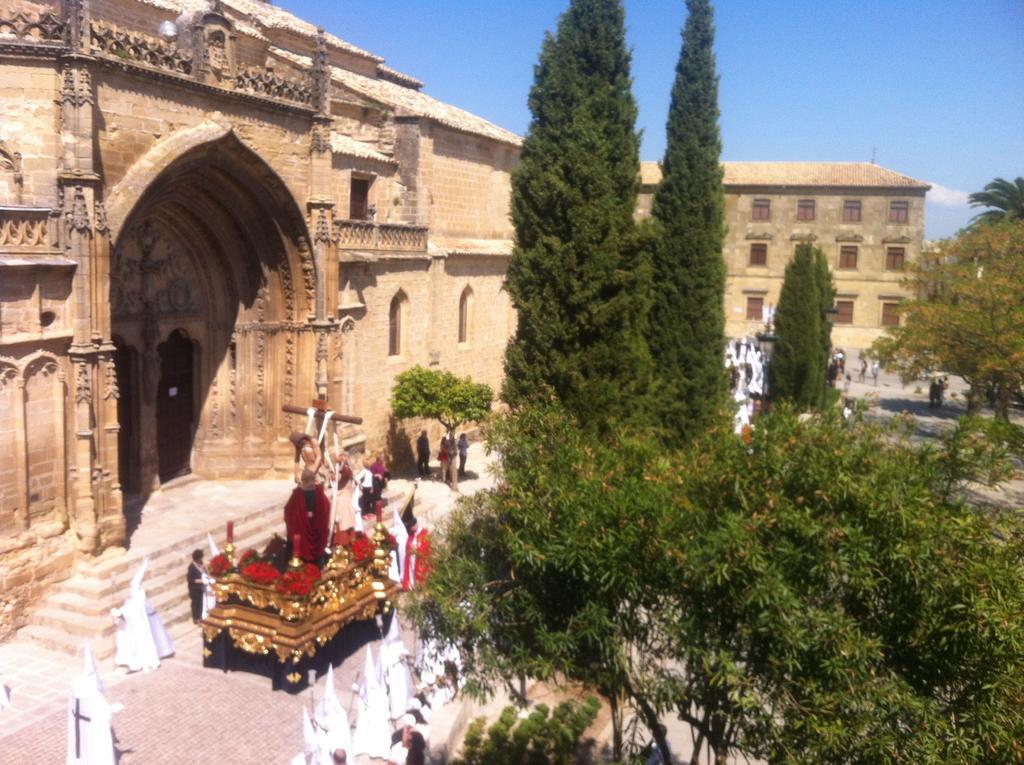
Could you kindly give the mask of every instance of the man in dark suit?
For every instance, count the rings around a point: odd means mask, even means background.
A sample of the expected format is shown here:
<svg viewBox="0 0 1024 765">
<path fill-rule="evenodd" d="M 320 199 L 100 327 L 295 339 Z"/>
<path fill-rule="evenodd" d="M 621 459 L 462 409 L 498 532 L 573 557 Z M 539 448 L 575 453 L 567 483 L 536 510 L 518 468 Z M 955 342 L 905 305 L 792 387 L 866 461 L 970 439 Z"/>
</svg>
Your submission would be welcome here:
<svg viewBox="0 0 1024 765">
<path fill-rule="evenodd" d="M 192 561 L 188 568 L 187 577 L 188 591 L 191 603 L 191 611 L 193 623 L 197 623 L 202 619 L 203 599 L 205 587 L 203 578 L 206 572 L 203 563 L 203 552 L 200 548 L 192 552 Z"/>
</svg>

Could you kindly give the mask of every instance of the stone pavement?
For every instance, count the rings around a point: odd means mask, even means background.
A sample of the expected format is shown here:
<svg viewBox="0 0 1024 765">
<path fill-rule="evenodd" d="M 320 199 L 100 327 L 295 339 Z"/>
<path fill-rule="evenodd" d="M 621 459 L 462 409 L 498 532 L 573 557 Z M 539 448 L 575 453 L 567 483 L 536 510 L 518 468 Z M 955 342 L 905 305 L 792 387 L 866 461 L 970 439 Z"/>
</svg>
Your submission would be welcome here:
<svg viewBox="0 0 1024 765">
<path fill-rule="evenodd" d="M 270 679 L 241 672 L 225 673 L 201 667 L 202 634 L 193 624 L 184 622 L 171 630 L 177 652 L 153 672 L 126 674 L 113 668 L 110 660 L 101 661 L 99 667 L 109 700 L 126 706 L 113 720 L 123 765 L 218 760 L 284 764 L 302 748 L 301 707 L 310 702 L 310 692 L 295 696 L 270 691 Z M 81 670 L 82 660 L 17 639 L 0 646 L 0 677 L 11 692 L 12 706 L 0 713 L 0 765 L 63 762 L 66 752 L 66 705 L 71 681 Z M 142 557 L 208 526 L 212 514 L 227 519 L 242 508 L 282 504 L 293 484 L 288 481 L 207 481 L 184 479 L 150 497 L 141 512 L 141 524 L 132 536 L 128 550 L 107 551 L 104 556 Z M 459 496 L 438 479 L 419 482 L 415 512 L 422 521 L 432 526 L 442 520 Z M 460 482 L 460 494 L 470 494 L 493 485 L 482 444 L 472 443 L 470 450 L 467 480 Z M 336 688 L 342 704 L 350 707 L 355 722 L 352 685 L 362 672 L 364 654 L 360 650 L 335 670 Z M 395 475 L 387 493 L 404 496 L 415 482 L 412 476 Z M 435 721 L 434 738 L 444 739 L 443 719 L 464 722 L 466 715 L 455 709 Z M 409 628 L 402 633 L 412 653 L 417 641 Z M 319 698 L 325 681 L 321 678 L 314 691 Z"/>
</svg>

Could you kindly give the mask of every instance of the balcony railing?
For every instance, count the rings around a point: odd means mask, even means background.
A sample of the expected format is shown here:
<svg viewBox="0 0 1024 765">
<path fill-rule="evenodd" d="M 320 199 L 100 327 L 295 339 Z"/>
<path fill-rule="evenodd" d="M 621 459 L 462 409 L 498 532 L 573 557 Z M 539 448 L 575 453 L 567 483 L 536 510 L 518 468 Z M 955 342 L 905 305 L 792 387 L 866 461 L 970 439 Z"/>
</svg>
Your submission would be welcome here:
<svg viewBox="0 0 1024 765">
<path fill-rule="evenodd" d="M 396 251 L 427 251 L 428 231 L 427 227 L 404 224 L 379 223 L 371 221 L 349 220 L 335 219 L 334 224 L 334 235 L 336 244 L 343 249 L 391 250 Z"/>
</svg>

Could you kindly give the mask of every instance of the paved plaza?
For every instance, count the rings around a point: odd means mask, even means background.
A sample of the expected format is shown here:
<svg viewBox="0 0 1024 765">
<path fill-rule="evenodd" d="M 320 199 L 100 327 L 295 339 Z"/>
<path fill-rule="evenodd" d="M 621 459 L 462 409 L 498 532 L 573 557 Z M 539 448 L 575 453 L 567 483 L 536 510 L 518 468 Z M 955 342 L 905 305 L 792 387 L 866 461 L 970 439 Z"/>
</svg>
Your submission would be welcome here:
<svg viewBox="0 0 1024 765">
<path fill-rule="evenodd" d="M 109 659 L 100 664 L 108 699 L 126 706 L 113 720 L 123 765 L 209 761 L 285 763 L 302 748 L 301 707 L 310 703 L 311 692 L 295 696 L 270 691 L 270 679 L 240 672 L 226 673 L 201 667 L 201 636 L 197 627 L 183 623 L 172 630 L 177 653 L 153 673 L 127 675 L 113 670 Z M 0 674 L 11 691 L 13 706 L 0 714 L 0 765 L 20 763 L 60 763 L 65 758 L 67 727 L 65 706 L 71 681 L 81 668 L 81 660 L 17 640 L 0 645 Z M 108 551 L 108 555 L 138 554 L 165 543 L 176 535 L 187 535 L 195 522 L 207 522 L 211 496 L 219 512 L 230 512 L 230 507 L 282 505 L 291 485 L 286 481 L 232 482 L 187 481 L 150 497 L 128 553 Z M 918 438 L 930 438 L 964 412 L 963 387 L 953 381 L 946 407 L 929 409 L 926 382 L 903 385 L 893 376 L 883 374 L 878 386 L 852 382 L 849 396 L 874 400 L 871 417 L 886 417 L 906 411 L 918 418 Z M 416 515 L 429 524 L 439 523 L 458 497 L 437 479 L 420 483 Z M 352 687 L 362 669 L 363 651 L 359 651 L 336 670 L 336 689 L 355 722 Z M 459 486 L 467 495 L 493 484 L 482 445 L 473 443 L 469 457 L 470 477 Z M 443 739 L 448 732 L 438 727 L 464 721 L 469 714 L 455 705 L 434 726 L 433 737 Z M 1002 494 L 1003 501 L 1024 505 L 1024 482 L 1016 481 Z M 391 491 L 408 492 L 412 478 L 400 475 L 392 481 Z M 407 628 L 403 634 L 411 650 L 415 651 L 416 636 Z M 675 750 L 682 754 L 687 748 L 681 739 Z M 313 691 L 319 696 L 323 689 L 323 678 Z"/>
</svg>

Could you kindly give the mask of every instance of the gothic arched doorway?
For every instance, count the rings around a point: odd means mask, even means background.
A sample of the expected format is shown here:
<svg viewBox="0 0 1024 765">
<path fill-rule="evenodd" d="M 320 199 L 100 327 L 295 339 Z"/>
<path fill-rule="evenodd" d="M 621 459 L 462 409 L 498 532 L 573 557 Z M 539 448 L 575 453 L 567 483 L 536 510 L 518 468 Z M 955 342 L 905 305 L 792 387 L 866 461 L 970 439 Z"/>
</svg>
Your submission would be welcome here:
<svg viewBox="0 0 1024 765">
<path fill-rule="evenodd" d="M 120 339 L 118 371 L 128 374 L 131 402 L 119 407 L 121 455 L 130 463 L 121 470 L 125 492 L 145 495 L 161 483 L 190 471 L 206 477 L 266 477 L 290 469 L 286 438 L 289 429 L 280 405 L 301 398 L 296 392 L 313 390 L 315 343 L 310 324 L 315 302 L 315 273 L 303 216 L 283 183 L 262 160 L 230 135 L 192 149 L 168 165 L 151 181 L 118 233 L 110 261 L 111 332 Z"/>
</svg>

